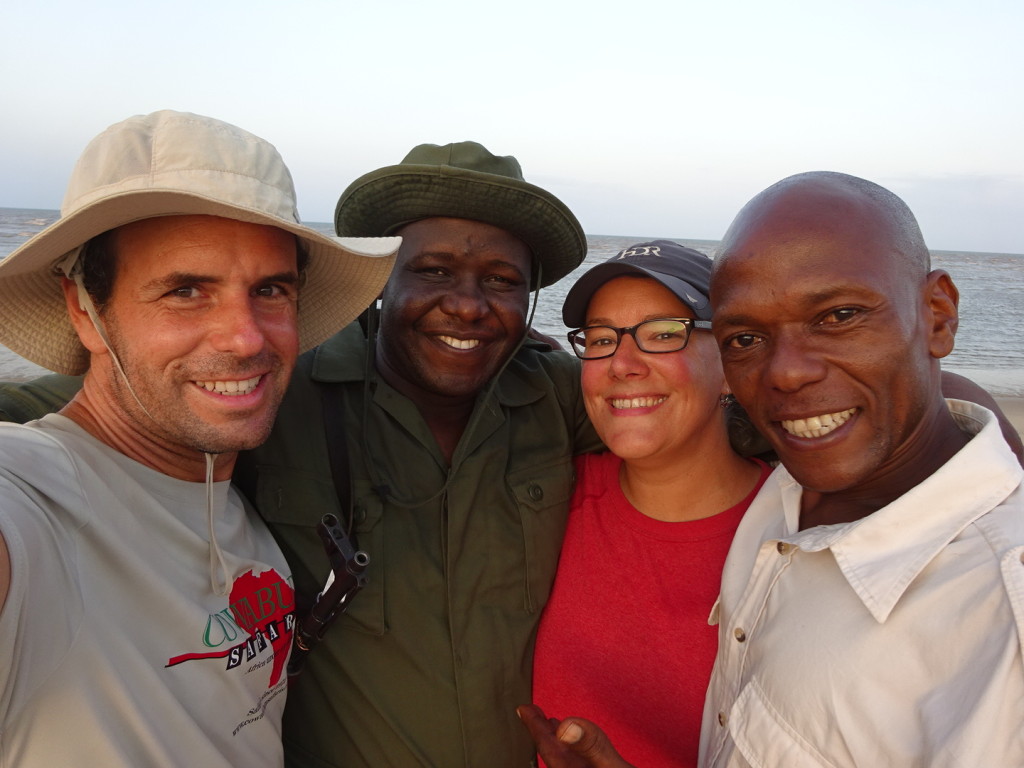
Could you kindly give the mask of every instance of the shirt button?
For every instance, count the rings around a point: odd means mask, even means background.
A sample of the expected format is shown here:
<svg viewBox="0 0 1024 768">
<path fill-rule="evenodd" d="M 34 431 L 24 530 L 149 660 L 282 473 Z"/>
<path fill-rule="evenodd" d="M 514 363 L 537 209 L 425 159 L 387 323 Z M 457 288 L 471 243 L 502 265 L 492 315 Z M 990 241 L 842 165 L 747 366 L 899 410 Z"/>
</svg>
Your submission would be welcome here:
<svg viewBox="0 0 1024 768">
<path fill-rule="evenodd" d="M 786 542 L 781 541 L 777 543 L 777 550 L 780 555 L 785 555 L 789 553 L 792 549 L 792 545 Z"/>
<path fill-rule="evenodd" d="M 717 716 L 718 722 L 720 726 L 725 727 L 727 723 L 727 717 L 724 711 L 720 711 Z"/>
<path fill-rule="evenodd" d="M 542 488 L 538 484 L 534 484 L 529 486 L 528 490 L 528 494 L 530 498 L 534 501 L 539 501 L 543 499 L 544 493 Z"/>
<path fill-rule="evenodd" d="M 741 643 L 745 642 L 746 638 L 745 631 L 741 628 L 737 627 L 734 631 L 734 636 L 737 641 Z"/>
</svg>

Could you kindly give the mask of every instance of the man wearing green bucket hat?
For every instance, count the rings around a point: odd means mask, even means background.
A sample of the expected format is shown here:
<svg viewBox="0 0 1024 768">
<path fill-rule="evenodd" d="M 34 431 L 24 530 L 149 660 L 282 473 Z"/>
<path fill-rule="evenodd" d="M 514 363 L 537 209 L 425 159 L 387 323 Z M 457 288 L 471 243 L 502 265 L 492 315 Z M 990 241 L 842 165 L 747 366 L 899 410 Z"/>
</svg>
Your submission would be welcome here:
<svg viewBox="0 0 1024 768">
<path fill-rule="evenodd" d="M 535 753 L 515 714 L 515 705 L 529 699 L 534 634 L 555 570 L 572 482 L 572 455 L 599 447 L 580 398 L 578 364 L 573 357 L 526 338 L 529 292 L 559 280 L 583 261 L 586 239 L 574 215 L 554 195 L 524 180 L 516 158 L 495 156 L 475 142 L 415 147 L 401 163 L 368 173 L 347 187 L 336 206 L 336 230 L 343 235 L 400 234 L 404 244 L 377 309 L 302 358 L 267 446 L 247 456 L 248 477 L 243 481 L 292 563 L 298 595 L 316 594 L 324 578 L 324 557 L 315 526 L 326 511 L 350 522 L 360 548 L 369 554 L 368 583 L 316 648 L 289 694 L 285 731 L 286 754 L 291 766 L 528 766 Z M 348 490 L 333 485 L 329 447 L 349 455 Z"/>
</svg>

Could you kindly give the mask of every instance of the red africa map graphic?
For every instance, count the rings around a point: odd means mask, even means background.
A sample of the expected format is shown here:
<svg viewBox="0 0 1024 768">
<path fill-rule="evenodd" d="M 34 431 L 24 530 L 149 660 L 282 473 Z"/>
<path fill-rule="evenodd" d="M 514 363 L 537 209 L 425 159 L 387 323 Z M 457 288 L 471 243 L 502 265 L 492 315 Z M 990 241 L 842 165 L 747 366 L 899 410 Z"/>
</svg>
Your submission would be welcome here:
<svg viewBox="0 0 1024 768">
<path fill-rule="evenodd" d="M 270 644 L 273 655 L 273 663 L 268 688 L 273 687 L 281 677 L 292 640 L 294 601 L 293 589 L 275 569 L 269 569 L 256 577 L 250 570 L 235 579 L 229 598 L 229 609 L 236 625 L 248 635 L 248 639 L 227 649 L 209 653 L 190 653 L 171 658 L 165 666 L 170 667 L 187 661 L 216 658 L 227 658 L 229 669 L 239 665 L 243 659 L 249 661 Z"/>
</svg>

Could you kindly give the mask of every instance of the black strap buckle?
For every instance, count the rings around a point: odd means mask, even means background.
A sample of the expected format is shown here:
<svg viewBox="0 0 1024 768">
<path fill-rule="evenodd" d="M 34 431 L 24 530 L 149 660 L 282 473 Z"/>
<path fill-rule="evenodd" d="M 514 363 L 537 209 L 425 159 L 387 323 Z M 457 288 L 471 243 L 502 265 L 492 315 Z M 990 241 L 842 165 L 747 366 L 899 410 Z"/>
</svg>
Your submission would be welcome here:
<svg viewBox="0 0 1024 768">
<path fill-rule="evenodd" d="M 328 514 L 323 517 L 317 527 L 317 532 L 322 541 L 332 569 L 324 589 L 317 596 L 311 609 L 297 624 L 294 635 L 294 644 L 288 666 L 288 675 L 297 675 L 302 669 L 306 655 L 320 642 L 331 623 L 341 614 L 345 612 L 352 598 L 366 585 L 368 578 L 365 572 L 370 560 L 368 553 L 356 549 L 336 515 Z"/>
</svg>

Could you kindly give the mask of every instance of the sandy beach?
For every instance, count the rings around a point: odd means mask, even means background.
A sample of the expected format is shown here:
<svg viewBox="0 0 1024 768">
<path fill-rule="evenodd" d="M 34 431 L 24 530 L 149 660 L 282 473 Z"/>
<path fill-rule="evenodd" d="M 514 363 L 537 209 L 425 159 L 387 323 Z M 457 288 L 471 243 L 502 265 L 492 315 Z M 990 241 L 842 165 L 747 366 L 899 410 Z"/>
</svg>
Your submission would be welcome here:
<svg viewBox="0 0 1024 768">
<path fill-rule="evenodd" d="M 1024 439 L 1024 397 L 995 396 L 995 399 L 998 403 L 1018 432 Z"/>
</svg>

